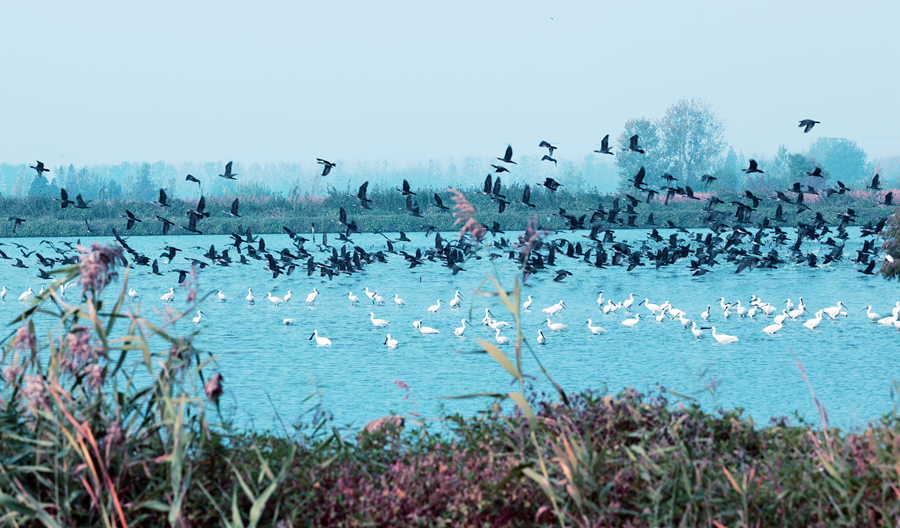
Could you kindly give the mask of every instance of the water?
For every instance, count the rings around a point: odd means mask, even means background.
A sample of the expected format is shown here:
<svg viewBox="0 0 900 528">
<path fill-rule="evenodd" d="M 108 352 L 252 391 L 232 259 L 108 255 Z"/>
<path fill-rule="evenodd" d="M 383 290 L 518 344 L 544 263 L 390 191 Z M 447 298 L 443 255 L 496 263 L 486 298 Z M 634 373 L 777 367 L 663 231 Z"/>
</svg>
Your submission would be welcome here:
<svg viewBox="0 0 900 528">
<path fill-rule="evenodd" d="M 900 285 L 855 272 L 857 265 L 844 261 L 818 269 L 788 264 L 779 269 L 737 273 L 728 263 L 701 277 L 691 277 L 684 261 L 657 271 L 651 264 L 627 273 L 624 268 L 595 269 L 565 257 L 557 257 L 557 268 L 575 273 L 563 283 L 552 282 L 553 273 L 535 275 L 525 284 L 522 296 L 533 295 L 534 307 L 522 317 L 524 334 L 553 378 L 569 392 L 607 388 L 613 393 L 631 385 L 642 392 L 655 391 L 657 383 L 671 390 L 695 397 L 706 409 L 743 407 L 757 422 L 796 412 L 814 422 L 818 415 L 797 363 L 801 364 L 832 423 L 844 428 L 863 425 L 891 409 L 891 381 L 900 378 L 900 332 L 870 323 L 863 310 L 868 305 L 886 316 L 900 296 Z M 222 290 L 230 300 L 222 304 L 212 295 L 202 307 L 206 314 L 196 346 L 220 356 L 213 366 L 225 375 L 224 411 L 238 423 L 259 429 L 276 429 L 297 419 L 312 403 L 304 400 L 317 386 L 338 424 L 357 427 L 392 412 L 438 417 L 441 408 L 470 415 L 486 408 L 486 400 L 443 400 L 439 398 L 481 392 L 509 392 L 511 377 L 487 355 L 455 353 L 479 350 L 475 337 L 493 341 L 494 333 L 480 323 L 488 306 L 497 319 L 514 322 L 497 298 L 473 294 L 488 274 L 496 274 L 509 289 L 516 274 L 514 263 L 504 258 L 488 260 L 491 249 L 484 249 L 481 260 L 470 260 L 456 277 L 432 261 L 411 270 L 400 255 L 390 255 L 388 264 L 370 264 L 363 273 L 333 278 L 307 277 L 302 269 L 274 280 L 258 260 L 248 266 L 208 267 L 199 273 L 202 292 Z M 761 332 L 772 318 L 723 320 L 718 298 L 747 305 L 752 293 L 777 306 L 802 296 L 811 313 L 842 300 L 850 313 L 836 321 L 823 320 L 815 333 L 801 326 L 810 314 L 788 323 L 775 337 Z M 658 304 L 668 300 L 695 321 L 710 304 L 718 332 L 739 336 L 740 342 L 719 346 L 708 332 L 698 341 L 676 321 L 657 323 L 639 303 L 645 297 Z M 181 256 L 199 257 L 213 242 L 220 251 L 229 243 L 227 236 L 132 237 L 128 244 L 154 258 L 167 242 L 183 249 L 177 261 L 160 269 L 189 268 Z M 144 266 L 134 271 L 129 285 L 141 294 L 143 313 L 154 321 L 161 318 L 151 310 L 165 308 L 160 296 L 175 286 L 177 310 L 185 307 L 186 292 L 177 286 L 177 273 L 152 276 Z M 9 321 L 22 310 L 15 298 L 29 287 L 40 289 L 35 266 L 25 270 L 0 265 L 0 283 L 11 290 L 0 308 L 0 319 Z M 635 293 L 634 312 L 643 314 L 636 328 L 623 327 L 624 311 L 605 317 L 595 304 L 599 290 L 615 302 Z M 564 298 L 568 308 L 552 320 L 570 325 L 566 332 L 549 331 L 542 310 Z M 553 390 L 526 353 L 524 371 L 536 377 L 535 389 L 549 393 Z M 354 242 L 368 251 L 382 249 L 384 239 L 378 234 L 356 235 Z M 265 299 L 267 291 L 281 298 L 291 288 L 292 304 L 276 308 Z M 432 247 L 432 239 L 413 233 L 406 249 Z M 363 290 L 366 286 L 384 296 L 386 305 L 371 307 Z M 289 246 L 287 235 L 264 236 L 269 249 Z M 411 322 L 418 320 L 441 331 L 436 335 L 420 335 Z M 589 318 L 609 332 L 595 336 L 580 326 Z M 309 338 L 315 328 L 334 345 L 320 348 Z M 619 232 L 618 239 L 646 240 L 645 230 Z M 453 331 L 470 312 L 472 325 L 461 339 Z M 369 321 L 369 312 L 392 322 L 386 330 L 374 327 Z M 457 289 L 465 296 L 462 310 L 447 306 Z M 37 239 L 16 239 L 30 248 L 51 254 Z M 401 343 L 394 351 L 382 345 L 388 332 Z M 315 286 L 320 292 L 314 306 L 307 307 L 304 300 Z M 352 290 L 361 300 L 359 307 L 351 307 L 346 295 Z M 539 327 L 550 341 L 540 348 L 535 341 Z M 193 328 L 189 318 L 175 328 L 182 335 Z M 244 299 L 250 286 L 258 302 L 251 307 Z M 862 245 L 857 237 L 850 238 L 845 254 Z M 439 299 L 443 306 L 433 316 L 425 310 Z M 407 303 L 399 309 L 392 300 L 395 292 Z M 283 326 L 284 318 L 296 318 L 297 326 Z M 411 387 L 408 393 L 395 383 L 399 379 Z M 585 233 L 560 234 L 573 240 Z M 705 385 L 715 386 L 715 395 L 704 390 Z"/>
</svg>

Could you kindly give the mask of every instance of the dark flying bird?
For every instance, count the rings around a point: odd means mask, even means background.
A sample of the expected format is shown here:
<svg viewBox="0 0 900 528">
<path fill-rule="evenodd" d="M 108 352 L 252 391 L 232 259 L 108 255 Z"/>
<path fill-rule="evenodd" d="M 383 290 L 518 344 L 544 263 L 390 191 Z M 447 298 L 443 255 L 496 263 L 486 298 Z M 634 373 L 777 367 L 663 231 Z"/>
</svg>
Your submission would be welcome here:
<svg viewBox="0 0 900 528">
<path fill-rule="evenodd" d="M 46 169 L 43 162 L 39 161 L 36 161 L 36 165 L 34 166 L 29 166 L 29 168 L 35 169 L 37 172 L 39 176 L 41 176 L 43 172 L 49 172 L 49 169 Z"/>
<path fill-rule="evenodd" d="M 502 158 L 497 158 L 497 159 L 506 163 L 509 163 L 516 164 L 516 162 L 512 161 L 513 150 L 510 144 L 508 146 L 505 152 L 505 156 Z M 500 172 L 502 171 L 497 171 Z"/>
<path fill-rule="evenodd" d="M 14 234 L 16 234 L 22 222 L 25 222 L 25 219 L 23 219 L 16 217 L 9 217 L 8 220 L 14 222 L 13 231 Z"/>
<path fill-rule="evenodd" d="M 167 194 L 162 187 L 159 191 L 159 201 L 150 201 L 154 204 L 163 207 L 170 207 L 170 204 L 167 203 Z"/>
<path fill-rule="evenodd" d="M 754 159 L 750 159 L 749 162 L 749 168 L 747 169 L 741 169 L 741 171 L 747 173 L 748 175 L 752 173 L 763 173 L 765 172 L 759 169 L 758 168 L 757 163 Z"/>
<path fill-rule="evenodd" d="M 67 191 L 63 188 L 60 188 L 61 199 L 52 199 L 55 201 L 60 201 L 62 209 L 66 208 L 69 204 L 75 204 L 75 202 L 68 199 Z"/>
<path fill-rule="evenodd" d="M 231 205 L 230 211 L 221 211 L 226 215 L 238 218 L 242 218 L 238 211 L 239 205 L 239 198 L 235 198 Z"/>
<path fill-rule="evenodd" d="M 551 192 L 555 192 L 561 185 L 556 181 L 552 178 L 547 177 L 544 182 L 536 184 L 543 187 L 548 188 Z"/>
<path fill-rule="evenodd" d="M 228 179 L 232 180 L 237 179 L 234 177 L 238 174 L 236 173 L 232 173 L 232 161 L 230 161 L 226 164 L 225 169 L 225 173 L 223 174 L 219 174 L 218 176 Z"/>
<path fill-rule="evenodd" d="M 442 210 L 449 211 L 449 208 L 443 204 L 443 202 L 440 196 L 436 193 L 434 193 L 434 204 L 438 209 Z"/>
<path fill-rule="evenodd" d="M 709 175 L 703 175 L 701 179 L 702 182 L 705 183 L 705 187 L 708 187 L 710 183 L 718 179 L 716 177 Z"/>
<path fill-rule="evenodd" d="M 557 148 L 546 141 L 541 141 L 541 142 L 538 147 L 547 148 L 549 149 L 549 156 L 552 156 L 554 152 Z"/>
<path fill-rule="evenodd" d="M 801 128 L 805 127 L 804 133 L 808 133 L 814 126 L 816 124 L 820 123 L 819 121 L 815 121 L 810 119 L 806 119 L 799 121 L 798 127 Z"/>
<path fill-rule="evenodd" d="M 76 201 L 74 206 L 73 207 L 80 209 L 86 209 L 90 208 L 87 204 L 83 199 L 81 194 L 76 195 Z"/>
<path fill-rule="evenodd" d="M 510 172 L 505 167 L 494 165 L 492 164 L 491 166 L 495 168 L 495 173 Z"/>
<path fill-rule="evenodd" d="M 327 176 L 330 172 L 332 168 L 336 166 L 336 164 L 326 160 L 317 157 L 317 163 L 324 166 L 321 176 Z"/>
<path fill-rule="evenodd" d="M 167 235 L 169 231 L 171 226 L 175 223 L 165 218 L 160 216 L 156 216 L 156 218 L 162 222 L 163 222 L 163 229 L 162 233 L 163 235 Z"/>
<path fill-rule="evenodd" d="M 614 153 L 610 151 L 609 144 L 608 146 L 609 138 L 608 133 L 601 141 L 601 150 L 594 150 L 595 153 L 614 155 Z"/>
<path fill-rule="evenodd" d="M 361 203 L 355 204 L 364 209 L 370 209 L 369 204 L 373 201 L 367 198 L 367 187 L 369 182 L 365 181 L 360 187 L 356 195 L 348 195 L 356 199 Z"/>
<path fill-rule="evenodd" d="M 866 188 L 876 190 L 882 190 L 879 186 L 879 180 L 880 176 L 881 175 L 877 174 L 873 177 L 871 184 L 866 186 Z"/>
<path fill-rule="evenodd" d="M 190 174 L 188 174 L 185 179 L 187 181 L 189 181 L 197 183 L 202 186 L 201 181 L 192 175 Z"/>
<path fill-rule="evenodd" d="M 141 220 L 135 217 L 133 213 L 126 209 L 126 215 L 120 215 L 120 217 L 126 218 L 127 222 L 126 229 L 129 230 L 133 228 L 135 222 L 141 222 Z"/>
<path fill-rule="evenodd" d="M 541 160 L 542 161 L 546 161 L 544 160 L 551 161 L 555 164 L 553 165 L 557 165 L 557 160 L 553 158 L 548 155 L 544 155 Z"/>
<path fill-rule="evenodd" d="M 514 202 L 522 205 L 530 207 L 536 207 L 536 205 L 531 202 L 531 190 L 530 186 L 526 184 L 524 188 L 522 200 L 519 202 Z"/>
<path fill-rule="evenodd" d="M 399 192 L 404 196 L 416 195 L 416 193 L 411 191 L 409 182 L 405 179 L 404 179 L 402 184 L 402 188 L 395 188 L 394 190 L 398 191 Z"/>
<path fill-rule="evenodd" d="M 643 154 L 646 152 L 638 145 L 639 136 L 636 134 L 630 138 L 629 146 L 627 148 L 623 148 L 624 151 L 631 151 Z"/>
<path fill-rule="evenodd" d="M 817 167 L 811 172 L 805 172 L 805 176 L 825 178 L 822 174 L 822 169 L 818 167 Z"/>
</svg>

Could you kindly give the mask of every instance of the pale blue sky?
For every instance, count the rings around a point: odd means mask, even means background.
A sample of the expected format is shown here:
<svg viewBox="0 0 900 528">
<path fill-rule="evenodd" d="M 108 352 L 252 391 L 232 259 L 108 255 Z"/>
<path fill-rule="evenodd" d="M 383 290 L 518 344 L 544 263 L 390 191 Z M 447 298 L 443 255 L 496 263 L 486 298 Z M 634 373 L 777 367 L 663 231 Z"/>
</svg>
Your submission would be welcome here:
<svg viewBox="0 0 900 528">
<path fill-rule="evenodd" d="M 791 150 L 804 150 L 819 136 L 845 137 L 857 141 L 872 158 L 900 154 L 900 40 L 896 35 L 900 4 L 897 0 L 855 3 L 831 1 L 675 2 L 227 2 L 102 2 L 89 0 L 81 2 L 5 2 L 0 11 L 0 161 L 18 163 L 40 159 L 51 166 L 164 160 L 170 162 L 231 159 L 243 161 L 386 160 L 393 163 L 472 156 L 500 156 L 509 142 L 520 153 L 540 154 L 537 144 L 545 139 L 559 145 L 558 159 L 582 160 L 607 132 L 615 139 L 629 117 L 660 117 L 668 106 L 682 97 L 705 98 L 727 123 L 727 141 L 746 155 L 771 155 L 782 142 Z M 802 134 L 796 123 L 805 117 L 822 121 L 810 134 Z"/>
</svg>

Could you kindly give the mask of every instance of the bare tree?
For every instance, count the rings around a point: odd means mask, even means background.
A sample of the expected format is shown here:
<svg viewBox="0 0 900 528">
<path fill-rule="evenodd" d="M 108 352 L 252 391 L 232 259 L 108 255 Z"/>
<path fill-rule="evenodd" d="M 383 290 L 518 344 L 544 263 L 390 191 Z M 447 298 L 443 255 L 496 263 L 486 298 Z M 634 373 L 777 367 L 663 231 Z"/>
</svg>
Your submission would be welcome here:
<svg viewBox="0 0 900 528">
<path fill-rule="evenodd" d="M 680 178 L 682 185 L 697 185 L 703 173 L 712 173 L 727 145 L 724 136 L 725 124 L 712 109 L 710 105 L 701 100 L 689 99 L 682 99 L 671 106 L 657 123 L 660 138 L 659 149 L 663 164 L 668 164 L 665 170 Z"/>
</svg>

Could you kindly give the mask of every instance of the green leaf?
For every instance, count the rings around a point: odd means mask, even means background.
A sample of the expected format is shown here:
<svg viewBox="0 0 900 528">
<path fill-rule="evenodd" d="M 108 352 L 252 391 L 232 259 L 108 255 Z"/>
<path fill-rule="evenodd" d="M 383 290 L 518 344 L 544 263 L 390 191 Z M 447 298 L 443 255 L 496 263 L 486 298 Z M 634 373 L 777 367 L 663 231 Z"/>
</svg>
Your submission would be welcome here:
<svg viewBox="0 0 900 528">
<path fill-rule="evenodd" d="M 477 341 L 483 348 L 489 354 L 515 378 L 521 383 L 523 379 L 520 372 L 515 367 L 509 359 L 494 345 L 482 339 L 477 339 Z"/>
<path fill-rule="evenodd" d="M 523 394 L 516 392 L 509 392 L 508 397 L 514 401 L 528 418 L 530 423 L 533 428 L 536 428 L 538 424 L 536 416 Z"/>
</svg>

